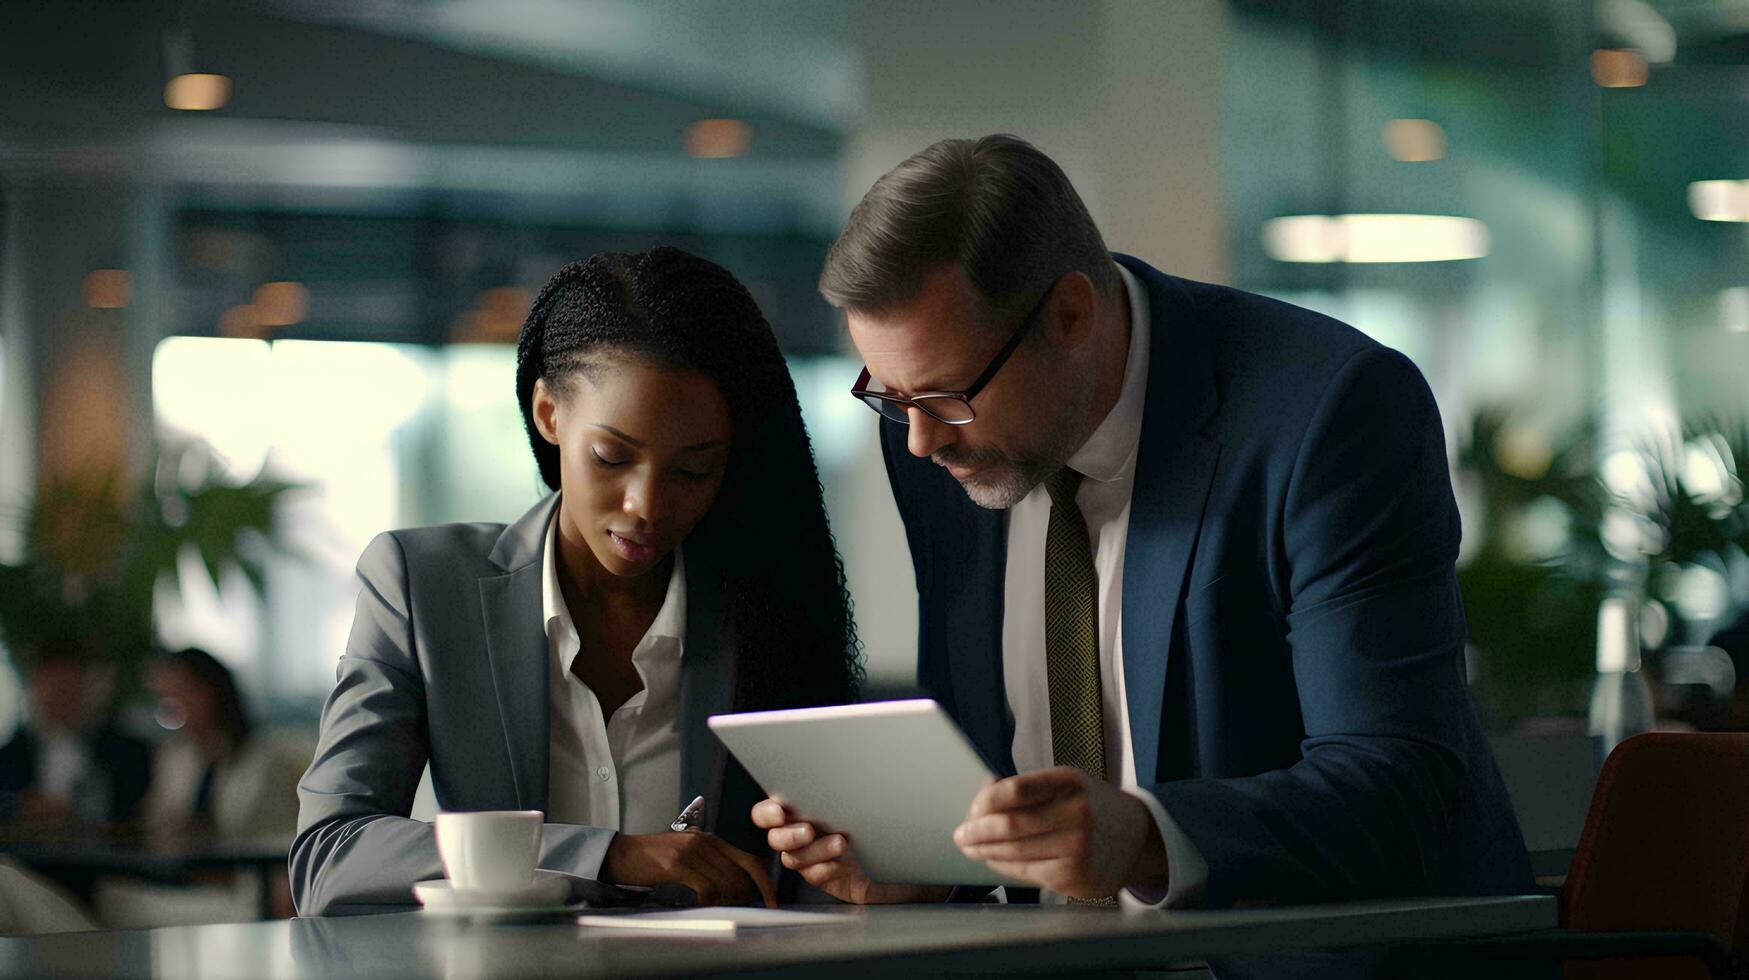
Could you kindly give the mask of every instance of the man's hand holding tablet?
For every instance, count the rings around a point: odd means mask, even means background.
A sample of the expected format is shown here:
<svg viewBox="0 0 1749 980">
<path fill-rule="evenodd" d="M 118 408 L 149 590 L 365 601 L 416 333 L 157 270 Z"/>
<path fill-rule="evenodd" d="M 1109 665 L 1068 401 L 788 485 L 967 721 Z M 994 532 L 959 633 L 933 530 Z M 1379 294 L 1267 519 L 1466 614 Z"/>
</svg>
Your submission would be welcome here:
<svg viewBox="0 0 1749 980">
<path fill-rule="evenodd" d="M 1073 768 L 1057 767 L 988 782 L 974 800 L 963 823 L 954 831 L 954 842 L 967 857 L 983 862 L 996 871 L 1072 897 L 1093 898 L 1111 895 L 1128 886 L 1164 890 L 1169 880 L 1164 845 L 1152 816 L 1139 799 Z M 806 881 L 843 901 L 861 904 L 940 901 L 948 889 L 873 883 L 862 871 L 844 833 L 824 833 L 773 798 L 756 805 L 751 816 L 756 826 L 766 829 L 769 847 L 780 853 L 783 864 L 799 872 Z"/>
<path fill-rule="evenodd" d="M 975 798 L 965 821 L 954 831 L 954 841 L 967 857 L 983 862 L 998 872 L 1071 897 L 1088 898 L 1108 897 L 1129 886 L 1165 890 L 1169 881 L 1165 847 L 1153 817 L 1140 799 L 1074 768 L 1054 767 L 990 782 Z"/>
<path fill-rule="evenodd" d="M 1074 769 L 1056 767 L 999 780 L 938 703 L 920 699 L 713 716 L 708 724 L 772 796 L 753 807 L 751 818 L 784 863 L 811 884 L 846 902 L 872 904 L 944 900 L 952 885 L 1032 884 L 1074 897 L 1101 898 L 1128 887 L 1165 891 L 1168 859 L 1153 815 L 1141 799 Z"/>
</svg>

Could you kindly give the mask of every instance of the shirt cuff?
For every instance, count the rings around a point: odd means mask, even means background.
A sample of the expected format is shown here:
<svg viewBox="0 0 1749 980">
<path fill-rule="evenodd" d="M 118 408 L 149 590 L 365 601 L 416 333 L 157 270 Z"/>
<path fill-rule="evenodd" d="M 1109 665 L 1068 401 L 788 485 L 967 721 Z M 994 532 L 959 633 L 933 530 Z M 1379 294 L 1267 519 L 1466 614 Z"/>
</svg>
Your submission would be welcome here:
<svg viewBox="0 0 1749 980">
<path fill-rule="evenodd" d="M 1120 904 L 1126 908 L 1176 908 L 1188 905 L 1202 894 L 1208 878 L 1208 863 L 1194 844 L 1176 823 L 1152 792 L 1139 786 L 1124 790 L 1142 801 L 1151 814 L 1163 841 L 1168 863 L 1169 879 L 1167 889 L 1141 886 L 1125 888 L 1120 894 Z"/>
</svg>

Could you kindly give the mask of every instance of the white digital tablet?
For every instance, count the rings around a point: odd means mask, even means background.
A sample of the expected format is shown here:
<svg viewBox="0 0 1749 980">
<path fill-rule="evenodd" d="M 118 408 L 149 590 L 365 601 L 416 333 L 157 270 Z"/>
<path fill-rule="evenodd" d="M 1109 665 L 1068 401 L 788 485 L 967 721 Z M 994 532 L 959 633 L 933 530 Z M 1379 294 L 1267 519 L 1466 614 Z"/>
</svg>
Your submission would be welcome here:
<svg viewBox="0 0 1749 980">
<path fill-rule="evenodd" d="M 1017 883 L 962 855 L 951 836 L 991 772 L 944 710 L 933 700 L 919 699 L 830 707 L 716 715 L 707 724 L 766 791 L 826 829 L 846 834 L 863 869 L 874 881 L 888 883 L 989 885 Z"/>
</svg>

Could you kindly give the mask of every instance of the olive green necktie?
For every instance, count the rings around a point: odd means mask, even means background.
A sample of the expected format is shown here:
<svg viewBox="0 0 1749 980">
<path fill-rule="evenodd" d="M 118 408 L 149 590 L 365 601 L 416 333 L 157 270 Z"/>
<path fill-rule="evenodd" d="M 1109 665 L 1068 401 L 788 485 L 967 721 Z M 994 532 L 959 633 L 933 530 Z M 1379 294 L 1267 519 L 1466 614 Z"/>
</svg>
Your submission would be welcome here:
<svg viewBox="0 0 1749 980">
<path fill-rule="evenodd" d="M 1104 779 L 1103 715 L 1097 629 L 1097 580 L 1087 527 L 1075 500 L 1083 475 L 1065 466 L 1045 482 L 1052 501 L 1045 550 L 1045 644 L 1054 764 L 1081 769 L 1097 779 Z"/>
<path fill-rule="evenodd" d="M 1097 780 L 1105 779 L 1103 712 L 1097 626 L 1098 583 L 1087 526 L 1075 499 L 1083 476 L 1066 465 L 1044 483 L 1052 501 L 1045 548 L 1045 647 L 1054 764 L 1079 768 Z M 1072 904 L 1114 905 L 1115 898 L 1069 899 Z"/>
</svg>

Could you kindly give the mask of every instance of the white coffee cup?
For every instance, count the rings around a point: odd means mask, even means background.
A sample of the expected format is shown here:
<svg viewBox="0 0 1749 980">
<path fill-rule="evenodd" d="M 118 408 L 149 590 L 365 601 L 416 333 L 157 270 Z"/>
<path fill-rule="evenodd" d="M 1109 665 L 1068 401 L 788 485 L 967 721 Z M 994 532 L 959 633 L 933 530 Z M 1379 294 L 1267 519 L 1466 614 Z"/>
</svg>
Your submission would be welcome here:
<svg viewBox="0 0 1749 980">
<path fill-rule="evenodd" d="M 435 821 L 437 845 L 447 878 L 456 889 L 510 890 L 527 887 L 533 882 L 544 816 L 541 810 L 518 811 L 440 812 Z"/>
</svg>

